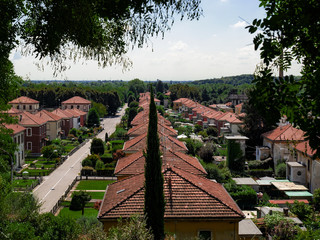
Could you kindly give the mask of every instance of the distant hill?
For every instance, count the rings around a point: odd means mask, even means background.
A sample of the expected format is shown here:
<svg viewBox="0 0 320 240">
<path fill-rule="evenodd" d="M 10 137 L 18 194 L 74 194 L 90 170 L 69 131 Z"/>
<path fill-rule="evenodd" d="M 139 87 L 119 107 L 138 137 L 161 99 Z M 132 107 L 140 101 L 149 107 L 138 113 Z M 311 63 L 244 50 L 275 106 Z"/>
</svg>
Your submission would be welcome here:
<svg viewBox="0 0 320 240">
<path fill-rule="evenodd" d="M 233 76 L 218 78 L 211 79 L 207 79 L 194 81 L 191 83 L 197 85 L 208 84 L 217 84 L 221 83 L 228 84 L 236 86 L 244 84 L 251 84 L 251 83 L 254 78 L 255 77 L 251 74 L 245 74 L 241 75 Z"/>
</svg>

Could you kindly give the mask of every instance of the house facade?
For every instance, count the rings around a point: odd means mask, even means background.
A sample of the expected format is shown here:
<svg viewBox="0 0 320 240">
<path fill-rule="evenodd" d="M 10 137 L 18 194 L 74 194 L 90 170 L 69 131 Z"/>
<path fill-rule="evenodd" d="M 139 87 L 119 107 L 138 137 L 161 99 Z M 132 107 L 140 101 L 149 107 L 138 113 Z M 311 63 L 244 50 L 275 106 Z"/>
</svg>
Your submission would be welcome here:
<svg viewBox="0 0 320 240">
<path fill-rule="evenodd" d="M 41 111 L 36 113 L 35 115 L 40 118 L 41 118 L 47 121 L 46 129 L 47 131 L 47 136 L 50 141 L 61 137 L 62 131 L 61 126 L 62 128 L 62 118 L 59 116 L 51 112 L 45 110 L 41 110 Z"/>
<path fill-rule="evenodd" d="M 15 99 L 9 102 L 10 105 L 14 108 L 21 111 L 25 111 L 29 112 L 34 113 L 39 110 L 39 101 L 35 100 L 25 96 L 21 96 L 21 97 Z"/>
<path fill-rule="evenodd" d="M 52 111 L 52 113 L 60 117 L 61 117 L 61 137 L 67 137 L 71 128 L 73 128 L 73 115 L 58 108 L 59 109 L 55 109 L 57 110 Z"/>
<path fill-rule="evenodd" d="M 18 144 L 17 145 L 17 149 L 14 154 L 15 157 L 14 168 L 15 169 L 21 168 L 25 163 L 25 137 L 26 129 L 18 124 L 5 124 L 5 126 L 7 129 L 11 129 L 12 131 L 11 137 L 13 138 L 14 143 Z"/>
<path fill-rule="evenodd" d="M 42 147 L 46 145 L 47 138 L 46 125 L 47 121 L 44 119 L 34 115 L 28 112 L 23 112 L 18 115 L 19 119 L 19 125 L 23 126 L 26 130 L 25 139 L 25 150 L 30 152 L 30 154 L 36 156 L 40 156 Z"/>
<path fill-rule="evenodd" d="M 62 102 L 61 104 L 61 108 L 64 110 L 65 109 L 78 109 L 85 112 L 89 112 L 89 111 L 91 107 L 91 103 L 90 101 L 78 96 L 76 96 Z"/>
</svg>

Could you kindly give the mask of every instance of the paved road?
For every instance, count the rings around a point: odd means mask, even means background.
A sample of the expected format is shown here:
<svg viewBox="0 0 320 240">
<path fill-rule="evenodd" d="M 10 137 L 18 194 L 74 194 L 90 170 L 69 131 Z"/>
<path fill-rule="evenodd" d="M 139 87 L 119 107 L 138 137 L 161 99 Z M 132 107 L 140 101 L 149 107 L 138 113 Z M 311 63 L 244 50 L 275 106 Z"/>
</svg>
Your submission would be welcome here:
<svg viewBox="0 0 320 240">
<path fill-rule="evenodd" d="M 68 187 L 79 173 L 81 168 L 81 162 L 90 152 L 91 140 L 82 147 L 71 156 L 60 166 L 53 172 L 37 187 L 33 191 L 33 193 L 42 205 L 40 209 L 40 213 L 50 212 L 51 210 L 63 194 L 64 194 Z M 96 136 L 104 140 L 106 131 L 109 135 L 115 131 L 116 124 L 120 122 L 122 114 L 124 114 L 125 106 L 119 114 L 115 117 L 105 118 L 102 123 L 104 127 L 104 130 Z"/>
</svg>

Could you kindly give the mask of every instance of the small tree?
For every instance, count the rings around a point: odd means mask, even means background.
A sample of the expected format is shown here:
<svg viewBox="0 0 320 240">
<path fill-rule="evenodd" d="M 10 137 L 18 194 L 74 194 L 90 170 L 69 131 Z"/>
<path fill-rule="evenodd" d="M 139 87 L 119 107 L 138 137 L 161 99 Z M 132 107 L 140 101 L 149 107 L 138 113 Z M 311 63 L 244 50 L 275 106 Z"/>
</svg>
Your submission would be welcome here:
<svg viewBox="0 0 320 240">
<path fill-rule="evenodd" d="M 78 142 L 81 144 L 83 142 L 83 138 L 81 134 L 78 139 Z"/>
<path fill-rule="evenodd" d="M 315 190 L 313 194 L 313 205 L 316 211 L 320 211 L 320 188 L 319 188 Z"/>
<path fill-rule="evenodd" d="M 199 151 L 199 155 L 204 161 L 208 163 L 212 162 L 212 158 L 214 153 L 214 145 L 211 143 L 207 143 L 201 147 Z"/>
<path fill-rule="evenodd" d="M 95 108 L 91 108 L 89 111 L 88 116 L 87 125 L 89 128 L 95 126 L 100 126 L 100 118 L 98 113 L 96 109 Z"/>
<path fill-rule="evenodd" d="M 95 167 L 97 161 L 101 159 L 100 158 L 99 155 L 93 154 L 92 155 L 88 155 L 82 162 L 82 166 L 86 166 Z"/>
<path fill-rule="evenodd" d="M 71 134 L 75 136 L 76 138 L 77 136 L 77 129 L 76 128 L 72 128 L 71 130 L 70 128 L 69 134 Z"/>
<path fill-rule="evenodd" d="M 286 164 L 284 163 L 280 163 L 276 166 L 276 170 L 275 172 L 277 177 L 285 178 L 286 176 Z"/>
<path fill-rule="evenodd" d="M 228 140 L 228 144 L 227 149 L 228 150 L 227 157 L 227 165 L 231 171 L 242 172 L 244 171 L 244 159 L 242 151 L 240 147 L 240 144 L 233 140 Z"/>
<path fill-rule="evenodd" d="M 103 155 L 104 153 L 104 141 L 103 143 L 102 139 L 98 138 L 94 138 L 92 141 L 90 149 L 90 153 L 92 154 L 96 154 Z"/>
<path fill-rule="evenodd" d="M 104 165 L 103 161 L 99 160 L 96 162 L 95 169 L 98 170 L 103 170 L 104 169 Z"/>
<path fill-rule="evenodd" d="M 91 200 L 91 196 L 87 193 L 83 191 L 77 191 L 72 194 L 72 198 L 69 209 L 74 211 L 81 210 L 82 210 L 82 215 L 84 215 L 84 210 L 85 204 Z"/>
</svg>

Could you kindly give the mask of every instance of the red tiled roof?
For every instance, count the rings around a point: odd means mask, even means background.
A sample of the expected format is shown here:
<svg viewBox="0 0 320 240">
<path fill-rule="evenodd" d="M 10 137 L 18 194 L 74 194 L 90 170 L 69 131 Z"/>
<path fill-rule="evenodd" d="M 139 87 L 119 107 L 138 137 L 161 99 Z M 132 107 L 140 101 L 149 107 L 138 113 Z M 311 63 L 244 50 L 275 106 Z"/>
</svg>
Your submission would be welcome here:
<svg viewBox="0 0 320 240">
<path fill-rule="evenodd" d="M 21 96 L 21 97 L 15 99 L 9 102 L 9 104 L 37 104 L 40 102 L 38 101 L 25 96 Z"/>
<path fill-rule="evenodd" d="M 78 112 L 74 110 L 76 109 L 66 109 L 62 110 L 65 111 L 71 114 L 72 114 L 73 117 L 80 117 L 81 114 Z"/>
<path fill-rule="evenodd" d="M 18 124 L 4 124 L 4 126 L 5 128 L 13 130 L 13 135 L 14 135 L 20 132 L 25 131 L 26 128 L 25 128 L 22 126 Z"/>
<path fill-rule="evenodd" d="M 295 128 L 290 124 L 288 124 L 288 125 L 280 127 L 278 127 L 275 129 L 270 131 L 263 134 L 262 135 L 263 137 L 268 139 L 272 141 L 302 141 L 305 139 L 304 134 L 305 134 L 302 130 Z"/>
<path fill-rule="evenodd" d="M 207 174 L 205 170 L 200 163 L 197 158 L 190 156 L 180 152 L 165 151 L 162 157 L 162 163 L 164 168 L 167 168 L 169 166 L 174 167 L 172 166 L 178 167 L 183 170 L 191 173 L 199 175 L 203 175 L 203 176 Z M 143 155 L 142 151 L 135 153 L 125 157 L 118 160 L 117 165 L 115 169 L 114 174 L 118 176 L 125 175 L 127 176 L 131 175 L 135 175 L 144 172 L 145 161 L 145 157 Z"/>
<path fill-rule="evenodd" d="M 73 115 L 67 111 L 65 111 L 59 108 L 56 109 L 51 112 L 59 116 L 64 119 L 69 119 L 73 117 Z"/>
<path fill-rule="evenodd" d="M 221 121 L 225 121 L 231 123 L 236 123 L 240 124 L 244 122 L 242 121 L 241 120 L 237 118 L 236 114 L 228 112 L 228 114 L 222 115 L 222 117 L 218 120 Z"/>
<path fill-rule="evenodd" d="M 170 136 L 163 134 L 159 131 L 160 149 L 163 153 L 164 149 L 171 149 L 177 151 L 182 151 L 186 153 L 187 149 L 184 143 Z M 135 151 L 133 152 L 140 151 L 147 148 L 147 133 L 144 134 L 139 136 L 125 142 L 123 149 L 125 151 Z"/>
<path fill-rule="evenodd" d="M 285 200 L 270 200 L 268 201 L 272 204 L 285 204 L 287 203 L 292 204 L 296 201 L 306 203 L 304 204 L 309 204 L 309 201 L 305 199 L 287 199 Z"/>
<path fill-rule="evenodd" d="M 61 117 L 53 113 L 46 110 L 41 110 L 41 111 L 34 114 L 36 116 L 40 118 L 42 118 L 46 120 L 47 121 L 58 121 L 62 119 Z"/>
<path fill-rule="evenodd" d="M 135 126 L 148 123 L 149 119 L 149 110 L 146 110 L 139 112 L 136 116 L 131 122 L 131 125 L 134 126 Z M 159 114 L 158 115 L 158 123 L 160 123 L 169 126 L 171 125 L 171 122 Z"/>
<path fill-rule="evenodd" d="M 62 104 L 91 104 L 91 102 L 90 101 L 83 98 L 79 96 L 75 96 L 67 100 L 62 102 Z"/>
<path fill-rule="evenodd" d="M 13 107 L 9 108 L 11 109 L 5 111 L 1 111 L 1 112 L 6 113 L 11 115 L 15 115 L 23 111 L 17 109 Z"/>
<path fill-rule="evenodd" d="M 298 143 L 295 147 L 295 149 L 311 157 L 313 157 L 313 156 L 316 152 L 316 150 L 314 150 L 310 147 L 309 142 L 310 141 L 305 141 Z"/>
<path fill-rule="evenodd" d="M 24 126 L 37 126 L 45 124 L 48 121 L 42 118 L 32 114 L 28 112 L 22 112 L 18 115 L 19 124 L 23 125 Z"/>
<path fill-rule="evenodd" d="M 220 183 L 213 182 L 206 178 L 195 175 L 174 167 L 166 169 L 163 173 L 164 177 L 164 192 L 166 205 L 164 214 L 165 220 L 174 219 L 184 220 L 195 219 L 211 220 L 226 219 L 241 219 L 245 217 L 237 205 Z M 144 204 L 144 173 L 139 174 L 111 184 L 107 188 L 98 216 L 101 219 L 116 219 L 120 217 L 128 218 L 133 214 L 143 214 Z"/>
<path fill-rule="evenodd" d="M 128 131 L 127 135 L 130 136 L 138 136 L 147 132 L 148 130 L 148 124 L 142 123 L 142 124 L 135 126 Z M 158 132 L 160 132 L 160 131 L 167 135 L 173 136 L 173 137 L 177 136 L 177 132 L 173 128 L 169 127 L 166 125 L 159 123 L 158 124 Z"/>
</svg>

